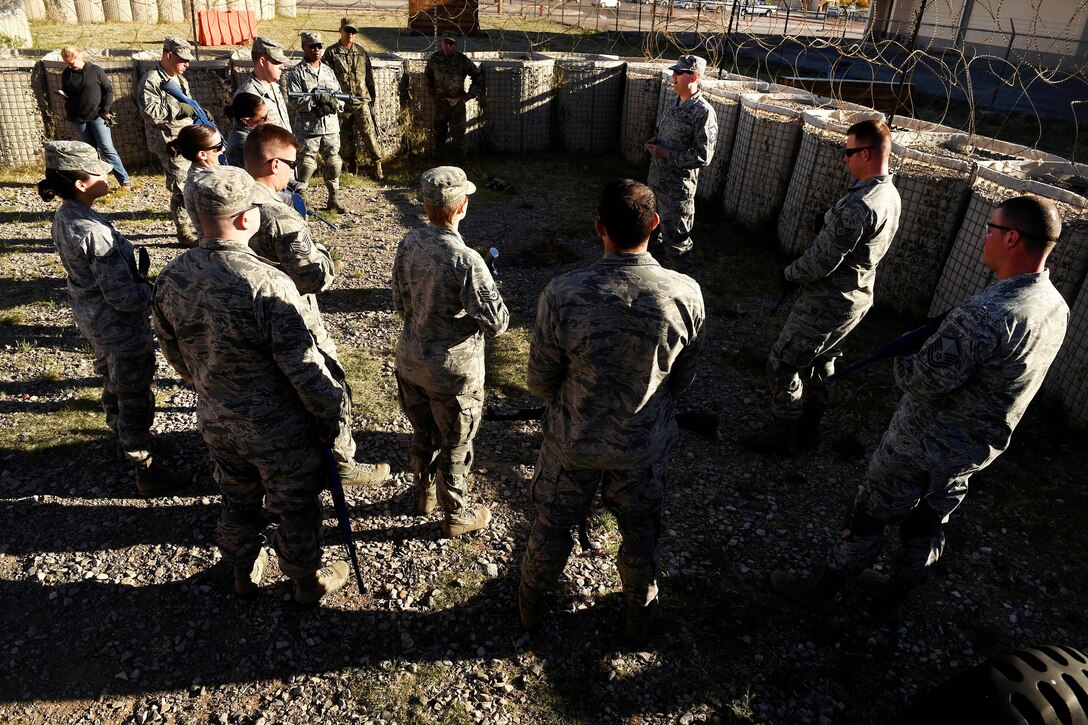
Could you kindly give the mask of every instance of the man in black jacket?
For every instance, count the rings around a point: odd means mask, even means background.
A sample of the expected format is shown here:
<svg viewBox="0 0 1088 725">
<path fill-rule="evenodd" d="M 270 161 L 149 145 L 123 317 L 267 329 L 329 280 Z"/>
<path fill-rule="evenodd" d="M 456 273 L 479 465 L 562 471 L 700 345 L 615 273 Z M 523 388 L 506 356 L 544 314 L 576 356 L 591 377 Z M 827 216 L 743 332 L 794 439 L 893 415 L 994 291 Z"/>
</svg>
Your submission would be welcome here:
<svg viewBox="0 0 1088 725">
<path fill-rule="evenodd" d="M 60 94 L 65 98 L 65 107 L 68 118 L 75 126 L 83 141 L 97 149 L 101 157 L 112 166 L 114 174 L 122 187 L 127 187 L 131 181 L 114 145 L 110 128 L 113 118 L 111 108 L 114 97 L 113 85 L 101 67 L 92 63 L 84 62 L 80 48 L 69 46 L 62 49 L 61 56 L 67 67 L 62 73 Z"/>
</svg>

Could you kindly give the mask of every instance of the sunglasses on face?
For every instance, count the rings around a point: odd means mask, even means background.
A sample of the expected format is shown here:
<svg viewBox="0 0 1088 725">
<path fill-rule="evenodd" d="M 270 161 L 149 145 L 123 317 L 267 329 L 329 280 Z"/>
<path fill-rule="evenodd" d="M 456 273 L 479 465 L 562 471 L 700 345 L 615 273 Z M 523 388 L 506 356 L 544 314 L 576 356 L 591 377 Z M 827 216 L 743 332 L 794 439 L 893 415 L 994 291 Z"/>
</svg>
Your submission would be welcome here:
<svg viewBox="0 0 1088 725">
<path fill-rule="evenodd" d="M 290 160 L 278 157 L 274 157 L 271 159 L 269 159 L 265 162 L 270 163 L 274 161 L 279 161 L 284 164 L 288 166 L 291 170 L 295 170 L 298 162 L 297 160 Z"/>
<path fill-rule="evenodd" d="M 849 158 L 861 151 L 867 150 L 871 150 L 874 148 L 871 146 L 863 146 L 865 147 L 847 148 L 844 151 L 844 157 Z"/>
<path fill-rule="evenodd" d="M 321 43 L 316 43 L 318 44 L 314 44 L 307 46 L 307 47 L 311 49 L 317 49 L 319 50 L 323 48 L 323 44 Z"/>
<path fill-rule="evenodd" d="M 225 148 L 225 144 L 223 140 L 219 140 L 221 141 L 212 146 L 204 148 L 200 150 L 207 151 L 221 151 Z"/>
</svg>

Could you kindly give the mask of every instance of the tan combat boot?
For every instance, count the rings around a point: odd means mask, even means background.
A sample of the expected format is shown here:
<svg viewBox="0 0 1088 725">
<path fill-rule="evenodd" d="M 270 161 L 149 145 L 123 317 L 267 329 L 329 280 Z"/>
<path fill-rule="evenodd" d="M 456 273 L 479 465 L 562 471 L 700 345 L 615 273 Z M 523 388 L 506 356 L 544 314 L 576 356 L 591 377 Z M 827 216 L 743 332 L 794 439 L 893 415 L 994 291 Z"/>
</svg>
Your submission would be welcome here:
<svg viewBox="0 0 1088 725">
<path fill-rule="evenodd" d="M 414 475 L 415 486 L 418 492 L 418 512 L 424 515 L 428 515 L 432 513 L 437 505 L 437 488 L 434 473 L 418 473 Z"/>
<path fill-rule="evenodd" d="M 143 497 L 153 497 L 171 495 L 177 491 L 186 487 L 192 483 L 191 474 L 185 471 L 167 471 L 151 457 L 135 465 L 136 483 L 138 494 Z"/>
<path fill-rule="evenodd" d="M 266 551 L 262 548 L 251 567 L 234 567 L 234 586 L 236 594 L 242 598 L 251 598 L 256 595 L 268 563 L 268 556 Z"/>
<path fill-rule="evenodd" d="M 521 623 L 524 630 L 531 633 L 539 630 L 543 616 L 543 594 L 529 587 L 522 581 L 519 587 L 518 609 Z"/>
<path fill-rule="evenodd" d="M 486 506 L 478 505 L 469 508 L 465 508 L 454 520 L 448 513 L 441 525 L 442 531 L 446 538 L 454 538 L 468 533 L 486 528 L 491 520 L 491 512 Z"/>
<path fill-rule="evenodd" d="M 374 164 L 374 175 L 376 180 L 384 180 L 384 175 L 381 160 L 376 160 Z"/>
<path fill-rule="evenodd" d="M 334 189 L 330 188 L 328 194 L 328 199 L 325 210 L 328 211 L 334 211 L 343 214 L 347 214 L 348 210 L 343 206 L 338 197 L 338 189 Z"/>
<path fill-rule="evenodd" d="M 349 564 L 344 561 L 336 561 L 331 564 L 309 575 L 294 579 L 294 601 L 301 605 L 313 605 L 318 603 L 323 597 L 340 589 L 347 583 L 350 572 Z"/>
<path fill-rule="evenodd" d="M 380 483 L 390 476 L 390 465 L 384 462 L 373 464 L 353 461 L 339 466 L 339 475 L 343 486 L 360 486 Z"/>
</svg>

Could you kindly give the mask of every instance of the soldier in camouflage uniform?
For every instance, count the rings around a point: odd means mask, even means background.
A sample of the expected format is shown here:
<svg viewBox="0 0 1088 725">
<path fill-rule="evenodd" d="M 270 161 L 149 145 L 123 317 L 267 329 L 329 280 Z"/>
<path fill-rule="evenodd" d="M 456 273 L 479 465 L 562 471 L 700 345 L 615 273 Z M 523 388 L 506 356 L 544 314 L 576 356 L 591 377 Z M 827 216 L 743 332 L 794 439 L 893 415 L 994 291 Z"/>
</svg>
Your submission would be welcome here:
<svg viewBox="0 0 1088 725">
<path fill-rule="evenodd" d="M 788 599 L 824 611 L 830 610 L 846 577 L 859 575 L 870 584 L 883 585 L 877 599 L 877 609 L 894 614 L 910 590 L 924 581 L 944 550 L 943 525 L 966 495 L 970 477 L 993 462 L 1008 446 L 1013 431 L 1041 384 L 1064 339 L 1069 312 L 1066 303 L 1051 282 L 1045 264 L 1062 228 L 1054 202 L 1034 197 L 1017 197 L 1000 204 L 993 213 L 983 241 L 983 261 L 999 281 L 951 311 L 916 353 L 894 359 L 895 379 L 905 393 L 874 455 L 841 539 L 831 548 L 826 567 L 815 578 L 802 581 L 783 571 L 773 572 L 772 587 Z M 869 569 L 879 556 L 887 524 L 898 522 L 902 545 L 888 580 Z"/>
<path fill-rule="evenodd" d="M 192 97 L 187 80 L 183 76 L 194 56 L 193 46 L 186 40 L 170 36 L 164 42 L 162 56 L 158 67 L 145 74 L 138 82 L 135 93 L 137 103 L 144 117 L 144 128 L 149 150 L 158 157 L 165 171 L 167 188 L 171 194 L 170 209 L 179 240 L 183 245 L 192 246 L 197 243 L 197 235 L 184 209 L 182 191 L 190 163 L 183 157 L 170 157 L 165 145 L 175 138 L 183 127 L 195 124 L 196 112 L 193 107 L 172 97 L 163 88 L 170 80 L 176 81 L 184 95 Z"/>
<path fill-rule="evenodd" d="M 264 99 L 268 117 L 267 122 L 281 127 L 289 131 L 292 130 L 287 104 L 283 96 L 279 83 L 287 58 L 284 48 L 275 41 L 257 36 L 253 41 L 251 56 L 254 64 L 252 73 L 235 91 L 235 96 L 245 93 L 256 95 Z"/>
<path fill-rule="evenodd" d="M 472 463 L 473 441 L 481 419 L 484 394 L 484 339 L 504 333 L 509 323 L 509 313 L 481 256 L 465 244 L 457 228 L 467 212 L 468 196 L 477 189 L 460 168 L 447 166 L 430 169 L 421 176 L 421 197 L 431 225 L 411 231 L 398 244 L 392 274 L 393 303 L 405 320 L 396 350 L 396 375 L 401 406 L 413 427 L 411 462 L 421 513 L 429 514 L 440 500 L 444 513 L 442 528 L 445 537 L 457 536 L 486 527 L 492 518 L 488 507 L 468 505 L 468 475 Z"/>
<path fill-rule="evenodd" d="M 696 189 L 700 169 L 707 166 L 712 159 L 718 130 L 715 112 L 698 88 L 706 70 L 706 60 L 692 55 L 682 55 L 671 68 L 673 84 L 678 97 L 668 105 L 658 119 L 655 137 L 645 143 L 645 148 L 652 158 L 647 182 L 656 195 L 661 222 L 660 233 L 666 264 L 685 266 L 693 245 L 690 235 L 694 222 Z"/>
<path fill-rule="evenodd" d="M 447 33 L 443 36 L 441 49 L 430 56 L 425 69 L 425 75 L 434 103 L 434 118 L 433 127 L 437 153 L 441 155 L 445 152 L 447 137 L 452 131 L 452 143 L 455 154 L 462 154 L 466 126 L 467 102 L 481 95 L 483 88 L 483 77 L 479 67 L 457 48 L 457 35 L 452 33 Z M 465 78 L 471 79 L 469 90 L 465 90 Z"/>
<path fill-rule="evenodd" d="M 589 515 L 595 493 L 600 488 L 604 505 L 614 514 L 623 540 L 616 560 L 627 604 L 626 636 L 635 642 L 644 639 L 657 608 L 656 555 L 667 479 L 668 455 L 676 436 L 673 399 L 691 384 L 702 343 L 705 312 L 700 286 L 688 276 L 662 268 L 646 250 L 651 232 L 658 222 L 654 196 L 649 187 L 629 179 L 610 183 L 602 192 L 595 229 L 603 240 L 605 256 L 592 266 L 554 278 L 539 298 L 526 379 L 531 392 L 545 401 L 544 436 L 531 489 L 537 513 L 522 563 L 519 604 L 522 626 L 531 631 L 541 624 L 543 594 L 557 583 L 573 545 L 571 530 Z"/>
<path fill-rule="evenodd" d="M 296 111 L 297 134 L 301 144 L 301 166 L 297 175 L 299 181 L 307 183 L 316 170 L 318 153 L 324 158 L 324 177 L 328 195 L 327 210 L 347 213 L 338 198 L 339 180 L 342 164 L 340 153 L 340 128 L 338 114 L 345 106 L 331 94 L 342 92 L 332 68 L 320 62 L 323 40 L 319 32 L 302 32 L 300 36 L 305 58 L 288 72 L 287 81 L 288 94 L 309 94 L 291 99 Z"/>
<path fill-rule="evenodd" d="M 774 428 L 768 435 L 752 437 L 748 442 L 758 452 L 788 454 L 798 448 L 813 448 L 818 442 L 820 422 L 829 402 L 826 381 L 834 372 L 836 359 L 842 355 L 840 345 L 871 308 L 877 265 L 888 250 L 898 228 L 901 201 L 888 168 L 891 145 L 890 131 L 883 121 L 866 120 L 849 127 L 844 160 L 855 182 L 825 215 L 824 226 L 802 256 L 784 269 L 783 284 L 801 289 L 769 358 L 768 369 Z"/>
<path fill-rule="evenodd" d="M 376 97 L 372 66 L 368 54 L 355 40 L 359 25 L 353 20 L 342 17 L 339 42 L 325 49 L 321 62 L 332 68 L 343 92 L 354 96 L 347 104 L 341 123 L 343 156 L 349 167 L 349 171 L 356 172 L 362 164 L 360 142 L 373 159 L 374 177 L 379 180 L 384 178 L 381 162 L 381 154 L 372 112 L 373 103 Z"/>
<path fill-rule="evenodd" d="M 349 568 L 343 560 L 321 568 L 320 532 L 322 521 L 323 451 L 339 433 L 342 390 L 316 345 L 304 303 L 290 277 L 258 258 L 247 242 L 260 226 L 260 193 L 257 183 L 243 170 L 222 165 L 200 176 L 196 183 L 196 205 L 206 234 L 199 246 L 175 258 L 160 274 L 155 286 L 154 319 L 164 354 L 182 377 L 196 388 L 198 422 L 211 456 L 214 477 L 221 489 L 222 507 L 216 536 L 225 561 L 233 567 L 235 592 L 247 598 L 256 594 L 267 563 L 263 533 L 268 524 L 263 509 L 279 519 L 272 540 L 283 573 L 294 581 L 294 600 L 309 605 L 346 583 Z"/>
<path fill-rule="evenodd" d="M 145 496 L 170 494 L 188 482 L 188 475 L 168 473 L 152 459 L 150 428 L 154 417 L 155 401 L 151 386 L 155 370 L 155 355 L 148 317 L 152 294 L 145 272 L 138 269 L 132 244 L 92 207 L 95 200 L 110 192 L 105 176 L 112 170 L 111 164 L 99 160 L 96 149 L 80 141 L 58 141 L 45 144 L 46 177 L 38 186 L 41 197 L 48 202 L 59 195 L 63 200 L 52 222 L 52 239 L 66 271 L 68 293 L 77 326 L 95 354 L 94 371 L 106 380 L 101 400 L 109 428 L 117 435 L 119 453 L 135 469 L 138 494 Z"/>
<path fill-rule="evenodd" d="M 249 241 L 249 246 L 261 258 L 277 265 L 293 280 L 299 293 L 307 327 L 311 330 L 318 348 L 325 358 L 324 363 L 344 391 L 341 401 L 340 431 L 334 442 L 333 449 L 343 485 L 360 485 L 380 482 L 388 476 L 390 469 L 387 463 L 371 464 L 354 461 L 356 446 L 352 433 L 352 404 L 351 391 L 334 342 L 326 329 L 315 295 L 332 287 L 335 271 L 329 250 L 312 238 L 306 222 L 281 194 L 293 177 L 299 145 L 294 136 L 279 126 L 267 124 L 253 130 L 246 141 L 245 152 L 247 171 L 258 183 L 258 198 L 261 204 L 259 228 Z"/>
</svg>

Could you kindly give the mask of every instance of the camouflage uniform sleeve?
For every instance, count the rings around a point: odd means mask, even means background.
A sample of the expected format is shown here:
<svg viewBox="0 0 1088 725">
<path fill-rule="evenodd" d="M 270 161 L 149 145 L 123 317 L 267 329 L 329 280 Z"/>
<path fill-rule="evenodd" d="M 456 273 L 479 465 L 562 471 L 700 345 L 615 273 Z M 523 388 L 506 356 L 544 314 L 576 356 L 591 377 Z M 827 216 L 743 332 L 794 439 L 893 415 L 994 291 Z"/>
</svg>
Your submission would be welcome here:
<svg viewBox="0 0 1088 725">
<path fill-rule="evenodd" d="M 135 260 L 126 259 L 122 252 L 114 243 L 112 230 L 103 230 L 89 233 L 84 246 L 89 252 L 92 275 L 106 302 L 118 311 L 125 312 L 146 312 L 151 302 L 152 288 L 148 283 L 137 278 L 135 274 Z"/>
<path fill-rule="evenodd" d="M 297 393 L 305 408 L 316 417 L 323 426 L 333 427 L 338 419 L 343 389 L 328 370 L 300 310 L 302 303 L 297 293 L 286 284 L 277 284 L 274 280 L 259 286 L 254 302 L 257 325 L 270 345 L 275 362 Z"/>
<path fill-rule="evenodd" d="M 800 283 L 808 283 L 817 281 L 826 277 L 836 270 L 845 258 L 859 243 L 867 230 L 870 213 L 868 208 L 859 201 L 846 204 L 838 213 L 834 213 L 830 223 L 826 224 L 802 256 L 787 267 L 784 273 L 787 280 Z"/>
<path fill-rule="evenodd" d="M 323 245 L 313 240 L 305 224 L 301 222 L 295 224 L 293 220 L 277 220 L 270 237 L 282 269 L 294 282 L 300 294 L 308 294 L 322 292 L 330 288 L 334 282 L 335 272 L 331 255 Z"/>
<path fill-rule="evenodd" d="M 464 70 L 465 74 L 470 78 L 470 85 L 467 93 L 468 97 L 472 99 L 478 98 L 482 95 L 484 81 L 482 72 L 477 64 L 466 56 L 463 56 L 465 65 Z"/>
<path fill-rule="evenodd" d="M 541 293 L 538 301 L 536 317 L 528 360 L 527 387 L 532 394 L 550 404 L 555 401 L 567 373 L 567 361 L 566 354 L 559 342 L 557 329 L 558 323 L 554 308 L 554 300 L 550 286 Z"/>
<path fill-rule="evenodd" d="M 428 60 L 425 69 L 425 73 L 424 73 L 427 84 L 432 94 L 436 91 L 435 71 L 434 67 L 436 63 L 436 58 L 432 55 Z"/>
<path fill-rule="evenodd" d="M 152 320 L 156 330 L 160 349 L 166 359 L 186 383 L 193 384 L 192 374 L 187 367 L 180 349 L 174 329 L 167 317 L 160 308 L 160 288 L 157 284 L 155 297 L 152 307 Z"/>
<path fill-rule="evenodd" d="M 700 106 L 700 115 L 693 119 L 693 126 L 694 132 L 691 146 L 683 149 L 669 149 L 668 154 L 668 160 L 679 168 L 688 169 L 700 169 L 708 165 L 712 157 L 717 135 L 717 128 L 716 119 L 709 113 L 705 107 Z"/>
<path fill-rule="evenodd" d="M 311 90 L 306 86 L 302 68 L 306 61 L 302 61 L 288 72 L 286 82 L 288 103 L 296 108 L 297 112 L 314 113 L 314 101 L 312 96 L 291 98 L 291 93 L 307 93 Z"/>
<path fill-rule="evenodd" d="M 376 100 L 376 91 L 371 60 L 369 54 L 363 51 L 365 62 L 365 84 L 371 101 Z"/>
<path fill-rule="evenodd" d="M 669 374 L 668 383 L 669 388 L 674 397 L 683 393 L 694 381 L 699 360 L 706 345 L 707 334 L 704 329 L 705 311 L 703 299 L 699 290 L 690 311 L 691 315 L 690 323 L 692 335 L 678 355 Z"/>
<path fill-rule="evenodd" d="M 162 91 L 157 82 L 159 76 L 155 71 L 151 71 L 146 78 L 141 90 L 139 102 L 141 110 L 147 119 L 155 126 L 161 128 L 167 128 L 171 120 L 175 120 L 175 113 L 166 93 Z"/>
<path fill-rule="evenodd" d="M 916 354 L 894 359 L 895 379 L 900 388 L 917 399 L 931 399 L 939 397 L 959 388 L 992 356 L 998 344 L 993 324 L 979 308 L 961 307 L 952 311 Z"/>
<path fill-rule="evenodd" d="M 399 250 L 395 256 L 391 278 L 391 283 L 392 299 L 395 312 L 401 313 L 405 310 L 400 287 L 400 276 L 399 269 L 400 255 Z"/>
<path fill-rule="evenodd" d="M 462 288 L 461 301 L 466 313 L 475 320 L 485 337 L 492 338 L 505 332 L 509 323 L 509 312 L 489 271 L 480 256 L 473 252 L 471 256 L 466 280 Z"/>
</svg>

